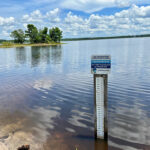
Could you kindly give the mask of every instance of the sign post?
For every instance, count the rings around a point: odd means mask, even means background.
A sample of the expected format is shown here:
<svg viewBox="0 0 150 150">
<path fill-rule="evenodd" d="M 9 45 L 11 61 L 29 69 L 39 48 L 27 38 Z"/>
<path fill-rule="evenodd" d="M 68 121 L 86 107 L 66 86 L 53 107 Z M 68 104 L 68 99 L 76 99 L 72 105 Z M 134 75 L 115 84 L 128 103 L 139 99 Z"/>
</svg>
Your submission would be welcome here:
<svg viewBox="0 0 150 150">
<path fill-rule="evenodd" d="M 107 140 L 108 135 L 107 120 L 107 87 L 108 77 L 108 73 L 110 73 L 111 63 L 111 59 L 110 55 L 93 55 L 91 58 L 91 72 L 94 76 L 94 94 L 95 112 L 95 137 L 98 138 Z"/>
</svg>

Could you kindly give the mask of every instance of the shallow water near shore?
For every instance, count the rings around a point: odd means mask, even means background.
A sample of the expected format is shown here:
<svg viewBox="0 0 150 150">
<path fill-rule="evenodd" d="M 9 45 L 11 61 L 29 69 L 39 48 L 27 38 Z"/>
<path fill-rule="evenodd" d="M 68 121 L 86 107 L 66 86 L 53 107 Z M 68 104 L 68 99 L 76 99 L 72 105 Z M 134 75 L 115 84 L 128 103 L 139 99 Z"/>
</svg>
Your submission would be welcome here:
<svg viewBox="0 0 150 150">
<path fill-rule="evenodd" d="M 108 147 L 109 150 L 146 150 L 150 149 L 150 62 L 150 38 L 135 38 L 131 39 L 112 39 L 106 40 L 68 41 L 68 44 L 44 47 L 32 47 L 0 49 L 0 150 L 14 150 L 18 147 L 24 144 L 29 144 L 32 150 L 75 150 L 76 148 L 79 150 L 106 150 L 107 146 L 106 142 L 100 141 L 95 141 L 94 134 L 94 115 L 93 80 L 93 76 L 90 71 L 90 63 L 91 55 L 96 54 L 110 54 L 112 58 L 112 67 L 111 74 L 109 74 L 108 87 Z"/>
</svg>

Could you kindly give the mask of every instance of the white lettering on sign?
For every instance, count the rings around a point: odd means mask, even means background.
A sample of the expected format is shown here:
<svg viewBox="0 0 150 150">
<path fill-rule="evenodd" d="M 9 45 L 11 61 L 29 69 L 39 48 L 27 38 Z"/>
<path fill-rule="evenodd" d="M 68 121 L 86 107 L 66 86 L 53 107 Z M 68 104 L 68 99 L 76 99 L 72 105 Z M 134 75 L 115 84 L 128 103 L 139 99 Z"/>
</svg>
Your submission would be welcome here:
<svg viewBox="0 0 150 150">
<path fill-rule="evenodd" d="M 97 124 L 97 137 L 102 138 L 104 138 L 104 78 L 102 77 L 96 77 L 96 108 Z"/>
<path fill-rule="evenodd" d="M 91 58 L 91 70 L 92 74 L 108 74 L 110 72 L 111 66 L 111 56 L 109 55 L 93 55 Z"/>
</svg>

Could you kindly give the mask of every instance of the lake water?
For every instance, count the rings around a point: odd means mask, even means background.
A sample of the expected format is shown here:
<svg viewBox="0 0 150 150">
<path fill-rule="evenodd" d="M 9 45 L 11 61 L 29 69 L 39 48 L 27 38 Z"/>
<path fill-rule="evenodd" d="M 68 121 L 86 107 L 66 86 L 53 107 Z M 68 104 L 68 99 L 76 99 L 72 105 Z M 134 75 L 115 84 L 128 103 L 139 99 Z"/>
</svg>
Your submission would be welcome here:
<svg viewBox="0 0 150 150">
<path fill-rule="evenodd" d="M 112 58 L 112 65 L 111 74 L 109 74 L 108 87 L 108 132 L 109 136 L 108 141 L 108 150 L 150 150 L 150 38 L 134 38 L 132 39 L 116 39 L 102 40 L 72 41 L 60 46 L 40 47 L 11 48 L 7 49 L 0 49 L 0 150 L 14 150 L 18 147 L 24 144 L 29 144 L 32 150 L 77 150 L 107 150 L 107 143 L 100 141 L 95 141 L 94 136 L 94 109 L 93 86 L 93 76 L 90 71 L 90 63 L 91 55 L 96 54 L 110 54 Z"/>
</svg>

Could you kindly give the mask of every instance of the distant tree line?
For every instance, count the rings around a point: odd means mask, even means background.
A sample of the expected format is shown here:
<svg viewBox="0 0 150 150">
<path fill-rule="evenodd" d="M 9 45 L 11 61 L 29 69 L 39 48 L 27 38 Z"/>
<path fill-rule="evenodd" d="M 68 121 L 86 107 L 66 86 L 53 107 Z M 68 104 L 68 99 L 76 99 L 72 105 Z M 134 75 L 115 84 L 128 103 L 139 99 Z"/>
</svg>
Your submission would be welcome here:
<svg viewBox="0 0 150 150">
<path fill-rule="evenodd" d="M 45 43 L 56 42 L 60 42 L 62 38 L 62 32 L 58 27 L 54 27 L 48 30 L 47 26 L 42 29 L 38 30 L 37 27 L 32 24 L 28 24 L 27 26 L 27 30 L 25 32 L 21 29 L 15 30 L 12 32 L 11 32 L 10 36 L 14 39 L 14 43 L 24 43 L 27 38 L 31 44 L 36 43 Z"/>
<path fill-rule="evenodd" d="M 5 42 L 6 42 L 6 40 L 0 39 L 0 43 Z"/>
</svg>

